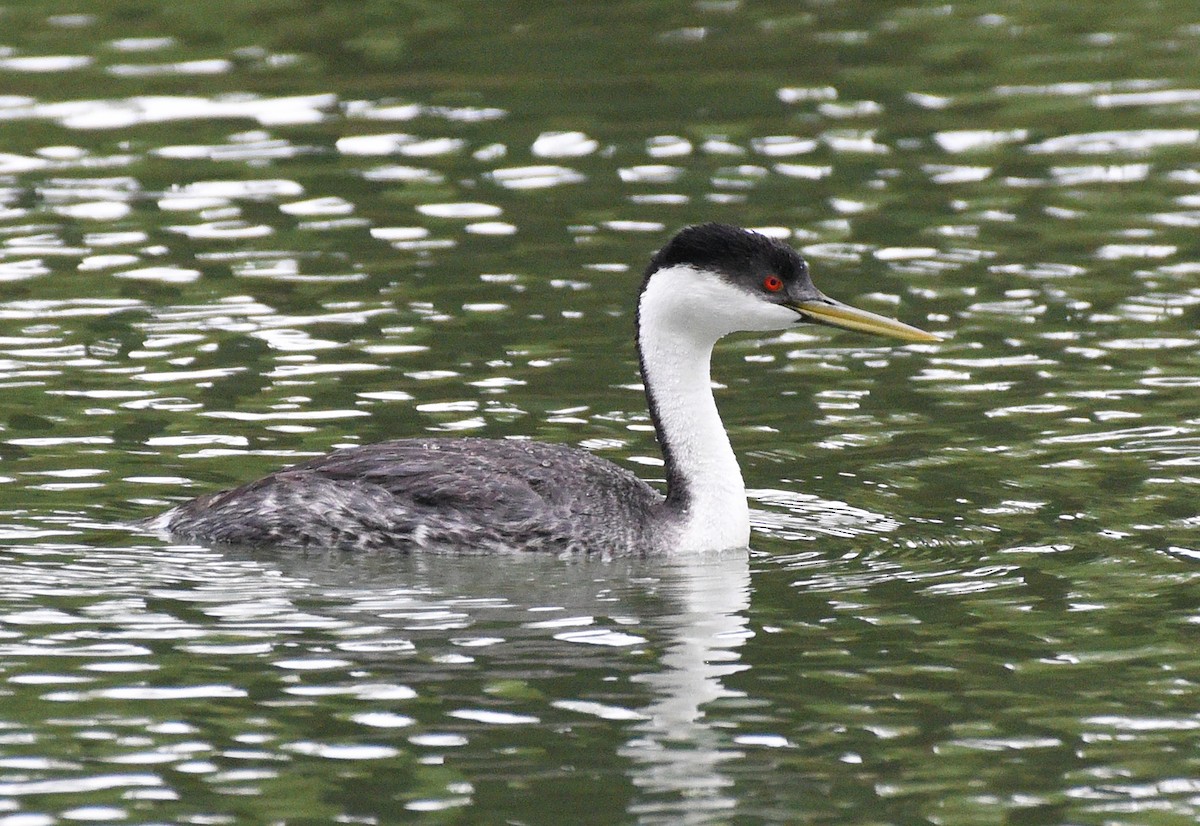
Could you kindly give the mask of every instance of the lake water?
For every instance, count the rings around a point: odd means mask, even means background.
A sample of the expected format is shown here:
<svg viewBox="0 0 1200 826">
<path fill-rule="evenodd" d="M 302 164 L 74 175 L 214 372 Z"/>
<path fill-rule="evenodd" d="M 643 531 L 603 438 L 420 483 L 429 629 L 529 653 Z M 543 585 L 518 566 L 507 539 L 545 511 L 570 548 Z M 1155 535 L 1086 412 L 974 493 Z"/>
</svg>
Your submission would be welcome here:
<svg viewBox="0 0 1200 826">
<path fill-rule="evenodd" d="M 811 2 L 204 2 L 12 0 L 0 19 L 0 826 L 88 823 L 1193 824 L 1200 815 L 1200 246 L 1200 12 L 1187 0 L 1139 4 Z M 122 528 L 124 522 L 337 446 L 424 433 L 523 436 L 584 446 L 655 481 L 662 471 L 636 374 L 630 305 L 646 258 L 679 226 L 709 219 L 785 236 L 809 258 L 817 285 L 833 296 L 944 334 L 944 344 L 904 346 L 815 328 L 728 340 L 715 356 L 720 404 L 752 493 L 753 549 L 688 560 L 256 553 L 170 545 Z"/>
</svg>

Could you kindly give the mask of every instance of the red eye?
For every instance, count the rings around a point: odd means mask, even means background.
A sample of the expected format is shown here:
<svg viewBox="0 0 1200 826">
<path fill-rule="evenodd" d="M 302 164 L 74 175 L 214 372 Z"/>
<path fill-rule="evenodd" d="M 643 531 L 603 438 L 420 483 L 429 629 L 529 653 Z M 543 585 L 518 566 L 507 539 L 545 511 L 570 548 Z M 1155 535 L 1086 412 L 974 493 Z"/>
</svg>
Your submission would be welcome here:
<svg viewBox="0 0 1200 826">
<path fill-rule="evenodd" d="M 763 284 L 764 289 L 771 292 L 779 292 L 783 287 L 783 281 L 778 276 L 770 275 L 764 279 Z"/>
</svg>

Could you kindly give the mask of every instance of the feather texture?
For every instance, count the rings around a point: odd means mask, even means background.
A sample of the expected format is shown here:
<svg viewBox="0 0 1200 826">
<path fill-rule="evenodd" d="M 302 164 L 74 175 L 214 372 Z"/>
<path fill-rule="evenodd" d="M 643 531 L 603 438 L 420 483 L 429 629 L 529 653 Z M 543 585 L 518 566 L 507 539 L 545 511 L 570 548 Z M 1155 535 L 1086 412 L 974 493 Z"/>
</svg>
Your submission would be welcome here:
<svg viewBox="0 0 1200 826">
<path fill-rule="evenodd" d="M 635 475 L 587 452 L 567 446 L 526 441 L 433 438 L 400 440 L 346 449 L 277 472 L 238 488 L 202 496 L 163 514 L 159 524 L 176 537 L 222 544 L 356 549 L 452 549 L 459 551 L 535 550 L 621 554 L 654 550 L 644 528 L 662 518 L 653 513 L 663 509 L 663 497 Z"/>
</svg>

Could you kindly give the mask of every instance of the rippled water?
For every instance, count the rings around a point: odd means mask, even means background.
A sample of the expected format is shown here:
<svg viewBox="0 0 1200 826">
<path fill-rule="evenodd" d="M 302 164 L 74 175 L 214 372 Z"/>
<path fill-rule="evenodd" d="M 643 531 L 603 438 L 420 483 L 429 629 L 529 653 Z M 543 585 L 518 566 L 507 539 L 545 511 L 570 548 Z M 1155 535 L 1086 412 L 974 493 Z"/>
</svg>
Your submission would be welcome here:
<svg viewBox="0 0 1200 826">
<path fill-rule="evenodd" d="M 1195 238 L 1200 221 L 1200 15 L 1184 0 L 1142 6 L 732 2 L 575 4 L 385 3 L 124 4 L 33 0 L 0 11 L 0 826 L 70 823 L 1193 823 L 1200 813 L 1197 562 L 1200 530 L 1200 269 Z M 662 474 L 629 343 L 632 296 L 646 258 L 677 226 L 711 218 L 760 228 L 805 250 L 818 285 L 834 296 L 946 334 L 946 343 L 898 347 L 817 329 L 728 341 L 716 356 L 720 399 L 755 505 L 753 551 L 681 561 L 238 553 L 156 543 L 121 526 L 174 502 L 340 446 L 431 431 L 578 443 L 653 480 Z"/>
</svg>

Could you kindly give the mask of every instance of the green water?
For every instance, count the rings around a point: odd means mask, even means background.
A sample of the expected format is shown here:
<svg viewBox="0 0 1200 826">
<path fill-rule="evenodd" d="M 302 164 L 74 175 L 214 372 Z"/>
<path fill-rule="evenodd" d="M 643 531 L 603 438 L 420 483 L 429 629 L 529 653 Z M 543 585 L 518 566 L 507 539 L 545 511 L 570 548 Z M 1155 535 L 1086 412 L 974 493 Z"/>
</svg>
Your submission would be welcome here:
<svg viewBox="0 0 1200 826">
<path fill-rule="evenodd" d="M 1200 262 L 1200 14 L 1193 3 L 624 2 L 620 3 L 9 1 L 0 22 L 0 826 L 88 823 L 1192 824 L 1200 814 L 1200 600 L 1195 579 L 1200 556 Z M 719 219 L 788 237 L 828 294 L 945 334 L 944 344 L 900 346 L 818 329 L 726 341 L 714 363 L 721 407 L 754 500 L 754 548 L 691 561 L 240 553 L 166 544 L 122 529 L 122 522 L 333 447 L 433 431 L 578 443 L 655 481 L 662 472 L 637 381 L 630 304 L 646 259 L 676 227 Z"/>
</svg>

